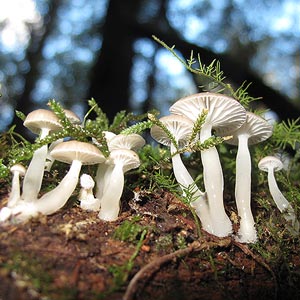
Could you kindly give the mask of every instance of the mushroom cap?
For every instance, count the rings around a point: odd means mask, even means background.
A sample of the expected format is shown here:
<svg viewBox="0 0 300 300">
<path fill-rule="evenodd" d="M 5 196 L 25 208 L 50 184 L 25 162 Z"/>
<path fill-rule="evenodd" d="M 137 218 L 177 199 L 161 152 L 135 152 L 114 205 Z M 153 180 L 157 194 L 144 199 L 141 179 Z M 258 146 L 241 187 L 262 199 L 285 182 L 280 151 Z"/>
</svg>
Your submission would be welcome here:
<svg viewBox="0 0 300 300">
<path fill-rule="evenodd" d="M 122 134 L 118 134 L 113 137 L 108 141 L 108 145 L 109 151 L 111 151 L 117 149 L 130 149 L 135 151 L 140 149 L 141 148 L 145 145 L 145 141 L 143 137 L 138 134 L 127 134 L 129 135 Z"/>
<path fill-rule="evenodd" d="M 26 172 L 26 168 L 22 165 L 20 164 L 17 164 L 13 165 L 10 169 L 10 170 L 12 173 L 17 172 L 21 175 L 19 176 L 24 176 Z"/>
<path fill-rule="evenodd" d="M 122 163 L 123 165 L 123 171 L 124 173 L 132 169 L 137 168 L 140 166 L 140 162 L 139 157 L 135 151 L 128 149 L 116 149 L 111 151 L 109 156 L 108 161 L 109 164 L 113 164 Z"/>
<path fill-rule="evenodd" d="M 270 167 L 271 168 L 275 170 L 273 171 L 278 171 L 282 169 L 283 168 L 283 164 L 281 161 L 281 160 L 274 156 L 266 156 L 259 161 L 258 166 L 260 170 L 264 171 L 268 171 Z"/>
<path fill-rule="evenodd" d="M 50 132 L 51 131 L 55 131 L 61 129 L 62 127 L 57 116 L 52 111 L 44 109 L 38 109 L 29 113 L 24 121 L 23 125 L 33 132 L 34 133 L 39 134 L 41 130 L 41 128 L 48 128 Z"/>
<path fill-rule="evenodd" d="M 248 141 L 248 145 L 256 144 L 261 142 L 269 138 L 272 134 L 273 129 L 272 125 L 268 123 L 265 119 L 251 112 L 246 112 L 246 121 L 241 127 L 234 131 L 230 132 L 225 128 L 218 130 L 217 128 L 217 134 L 224 135 L 232 135 L 232 138 L 226 141 L 228 144 L 237 145 L 238 143 L 238 139 L 239 135 L 245 134 L 249 135 Z"/>
<path fill-rule="evenodd" d="M 160 118 L 159 121 L 163 123 L 170 132 L 172 134 L 173 134 L 178 143 L 180 147 L 184 146 L 189 138 L 192 132 L 193 126 L 193 122 L 188 118 L 182 115 L 173 114 L 166 116 Z M 164 145 L 169 146 L 171 145 L 171 140 L 162 128 L 156 125 L 151 127 L 150 132 L 151 136 L 158 142 Z"/>
<path fill-rule="evenodd" d="M 83 189 L 90 189 L 94 188 L 95 184 L 95 183 L 91 176 L 87 174 L 82 174 L 80 177 L 80 184 Z"/>
<path fill-rule="evenodd" d="M 200 114 L 205 110 L 208 110 L 208 112 L 205 123 L 210 123 L 212 126 L 212 128 L 220 128 L 225 127 L 229 130 L 233 130 L 238 128 L 245 122 L 246 116 L 246 112 L 243 106 L 236 100 L 228 96 L 215 93 L 205 92 L 191 95 L 187 97 L 180 99 L 172 105 L 169 109 L 171 113 L 176 114 L 183 115 L 195 122 Z"/>
<path fill-rule="evenodd" d="M 110 131 L 104 131 L 101 133 L 103 133 L 105 138 L 107 142 L 108 143 L 112 138 L 116 136 L 116 134 Z"/>
<path fill-rule="evenodd" d="M 72 163 L 73 160 L 79 160 L 84 165 L 88 165 L 97 164 L 105 161 L 105 157 L 99 149 L 95 146 L 89 143 L 74 140 L 63 142 L 55 146 L 50 153 L 50 154 L 55 160 L 67 163 Z"/>
<path fill-rule="evenodd" d="M 67 118 L 74 124 L 81 124 L 81 120 L 79 116 L 77 114 L 70 110 L 66 109 L 64 109 L 64 112 Z"/>
</svg>

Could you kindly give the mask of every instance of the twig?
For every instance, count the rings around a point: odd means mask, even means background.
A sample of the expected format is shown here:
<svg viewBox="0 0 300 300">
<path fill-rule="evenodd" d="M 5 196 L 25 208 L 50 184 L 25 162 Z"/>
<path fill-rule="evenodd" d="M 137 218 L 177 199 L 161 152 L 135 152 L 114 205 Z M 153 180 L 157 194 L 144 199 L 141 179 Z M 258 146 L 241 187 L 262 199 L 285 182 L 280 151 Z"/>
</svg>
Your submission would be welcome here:
<svg viewBox="0 0 300 300">
<path fill-rule="evenodd" d="M 137 290 L 139 281 L 149 278 L 156 272 L 165 264 L 172 261 L 176 261 L 178 258 L 189 255 L 190 253 L 194 253 L 206 249 L 217 247 L 228 247 L 231 243 L 231 238 L 226 238 L 224 239 L 220 239 L 213 241 L 195 241 L 187 247 L 183 249 L 180 249 L 176 251 L 158 258 L 153 261 L 149 263 L 138 271 L 131 280 L 129 284 L 123 297 L 123 300 L 133 300 Z"/>
</svg>

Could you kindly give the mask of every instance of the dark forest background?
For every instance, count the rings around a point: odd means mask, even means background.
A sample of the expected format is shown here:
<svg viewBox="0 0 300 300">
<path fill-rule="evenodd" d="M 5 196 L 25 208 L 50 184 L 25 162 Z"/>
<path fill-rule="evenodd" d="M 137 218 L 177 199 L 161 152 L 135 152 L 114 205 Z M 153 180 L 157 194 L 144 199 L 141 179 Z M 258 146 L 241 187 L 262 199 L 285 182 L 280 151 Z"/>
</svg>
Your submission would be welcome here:
<svg viewBox="0 0 300 300">
<path fill-rule="evenodd" d="M 283 120 L 300 117 L 300 5 L 298 0 L 284 0 L 280 1 L 254 0 L 147 0 L 68 0 L 14 0 L 2 2 L 0 9 L 0 80 L 1 84 L 0 113 L 0 131 L 6 130 L 13 124 L 18 124 L 17 129 L 22 131 L 22 124 L 15 116 L 14 111 L 19 110 L 26 114 L 37 108 L 46 107 L 47 101 L 54 98 L 83 117 L 87 107 L 87 100 L 93 96 L 110 119 L 118 112 L 123 109 L 139 114 L 154 108 L 165 113 L 171 103 L 183 96 L 199 91 L 197 79 L 185 70 L 175 58 L 151 37 L 155 35 L 169 45 L 175 45 L 178 52 L 183 58 L 188 58 L 192 50 L 200 55 L 203 63 L 208 64 L 214 59 L 219 60 L 228 82 L 237 87 L 245 81 L 252 82 L 248 92 L 254 97 L 263 97 L 262 103 L 273 112 L 278 119 Z"/>
</svg>

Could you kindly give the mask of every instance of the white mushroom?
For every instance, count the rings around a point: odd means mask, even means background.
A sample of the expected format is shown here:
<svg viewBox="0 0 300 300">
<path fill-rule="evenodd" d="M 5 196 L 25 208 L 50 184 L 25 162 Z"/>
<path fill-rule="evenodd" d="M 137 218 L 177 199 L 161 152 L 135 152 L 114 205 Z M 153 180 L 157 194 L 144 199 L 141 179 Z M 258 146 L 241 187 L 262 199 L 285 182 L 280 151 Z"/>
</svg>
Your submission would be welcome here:
<svg viewBox="0 0 300 300">
<path fill-rule="evenodd" d="M 61 138 L 56 141 L 52 142 L 49 147 L 45 165 L 45 171 L 50 172 L 50 171 L 55 160 L 51 157 L 50 153 L 53 148 L 60 143 L 64 141 L 64 140 L 65 139 Z M 64 113 L 71 123 L 79 125 L 80 123 L 81 125 L 81 120 L 79 116 L 70 110 L 66 109 L 64 109 Z"/>
<path fill-rule="evenodd" d="M 236 172 L 235 195 L 236 203 L 240 220 L 240 227 L 236 239 L 240 242 L 251 243 L 257 241 L 257 235 L 253 215 L 251 209 L 251 158 L 248 146 L 259 143 L 269 138 L 272 134 L 272 126 L 264 119 L 250 112 L 246 112 L 246 121 L 240 128 L 233 132 L 227 132 L 225 127 L 222 131 L 222 135 L 232 135 L 232 139 L 225 141 L 230 144 L 238 145 L 238 150 L 236 160 Z M 217 133 L 221 133 L 220 129 Z"/>
<path fill-rule="evenodd" d="M 124 183 L 124 173 L 134 168 L 137 168 L 140 164 L 139 158 L 137 154 L 133 151 L 128 149 L 118 149 L 111 151 L 107 163 L 113 164 L 113 168 L 110 177 L 110 179 L 105 187 L 101 201 L 101 206 L 100 211 L 98 215 L 99 218 L 106 221 L 113 221 L 117 219 L 120 209 L 120 199 L 123 191 Z"/>
<path fill-rule="evenodd" d="M 182 161 L 181 157 L 176 148 L 166 133 L 161 127 L 154 125 L 150 131 L 151 136 L 158 142 L 166 146 L 170 147 L 174 175 L 176 179 L 183 191 L 189 189 L 195 198 L 196 200 L 191 203 L 191 206 L 194 207 L 197 214 L 201 222 L 203 229 L 210 233 L 214 232 L 211 220 L 206 196 L 196 185 L 192 177 L 184 165 Z M 191 134 L 193 127 L 193 122 L 185 116 L 175 115 L 171 115 L 165 116 L 158 120 L 163 123 L 173 136 L 178 144 L 179 148 L 182 148 L 187 142 Z"/>
<path fill-rule="evenodd" d="M 21 197 L 24 201 L 29 202 L 36 200 L 41 187 L 43 178 L 46 159 L 48 151 L 48 146 L 44 145 L 35 151 L 29 165 L 23 181 L 22 191 L 22 195 Z M 24 126 L 31 130 L 34 134 L 35 133 L 39 134 L 39 139 L 43 139 L 48 135 L 50 131 L 58 130 L 62 127 L 56 115 L 51 111 L 43 109 L 38 109 L 28 114 L 24 122 Z"/>
<path fill-rule="evenodd" d="M 0 222 L 4 222 L 8 220 L 11 217 L 12 213 L 12 208 L 7 207 L 6 206 L 2 208 L 1 207 L 0 214 Z"/>
<path fill-rule="evenodd" d="M 80 178 L 80 182 L 81 188 L 79 194 L 78 199 L 80 202 L 80 207 L 85 210 L 94 211 L 99 211 L 100 209 L 100 201 L 99 199 L 94 197 L 93 190 L 95 183 L 91 176 L 87 174 L 82 174 Z"/>
<path fill-rule="evenodd" d="M 181 99 L 174 103 L 170 108 L 170 112 L 176 114 L 184 115 L 195 122 L 200 114 L 205 110 L 209 111 L 200 132 L 200 143 L 211 137 L 213 129 L 225 127 L 231 130 L 238 128 L 245 122 L 246 116 L 246 112 L 242 105 L 232 98 L 224 95 L 212 93 L 199 93 Z M 232 231 L 232 225 L 230 220 L 225 211 L 223 200 L 223 194 L 224 182 L 222 169 L 218 153 L 216 147 L 212 147 L 201 152 L 201 157 L 203 168 L 204 184 L 208 199 L 209 207 L 215 235 L 221 237 L 229 235 Z"/>
<path fill-rule="evenodd" d="M 109 151 L 111 151 L 117 149 L 129 149 L 135 151 L 139 150 L 141 148 L 145 145 L 145 141 L 143 137 L 141 135 L 137 134 L 129 134 L 127 135 L 123 134 L 120 134 L 116 135 L 107 141 Z"/>
<path fill-rule="evenodd" d="M 291 205 L 279 189 L 275 177 L 274 172 L 281 170 L 283 166 L 282 162 L 277 157 L 273 156 L 266 156 L 259 161 L 258 166 L 260 170 L 268 172 L 268 182 L 270 193 L 277 207 L 281 213 L 283 213 L 285 220 L 291 223 L 294 233 L 297 234 L 299 233 L 299 222 L 296 217 L 293 207 Z"/>
<path fill-rule="evenodd" d="M 54 213 L 58 210 L 63 207 L 74 191 L 78 182 L 80 170 L 82 165 L 97 164 L 105 159 L 100 150 L 92 144 L 76 141 L 69 141 L 58 144 L 51 152 L 51 155 L 57 160 L 62 162 L 71 163 L 70 169 L 59 184 L 52 190 L 43 195 L 41 198 L 31 202 L 21 201 L 12 209 L 12 216 L 15 221 L 25 221 L 31 217 L 33 217 L 40 213 L 47 215 Z"/>
<path fill-rule="evenodd" d="M 24 177 L 26 171 L 25 167 L 20 164 L 15 164 L 17 165 L 13 165 L 10 169 L 13 175 L 12 180 L 12 185 L 8 200 L 7 207 L 14 207 L 21 198 L 20 194 L 20 177 Z"/>
<path fill-rule="evenodd" d="M 38 211 L 44 214 L 49 214 L 53 213 L 65 205 L 65 204 L 75 189 L 78 182 L 80 171 L 82 165 L 91 165 L 100 163 L 104 161 L 105 157 L 97 147 L 89 143 L 81 142 L 72 140 L 72 141 L 63 142 L 56 146 L 50 153 L 56 160 L 67 163 L 72 163 L 68 172 L 56 188 L 42 196 L 37 203 Z"/>
<path fill-rule="evenodd" d="M 118 149 L 127 149 L 131 150 L 136 151 L 143 147 L 145 143 L 144 138 L 138 134 L 127 134 L 129 135 L 121 134 L 117 135 L 107 131 L 104 132 L 107 143 L 109 151 L 112 151 Z M 111 164 L 99 164 L 95 180 L 96 182 L 96 197 L 101 200 L 105 187 L 111 178 L 111 174 L 113 167 Z"/>
</svg>

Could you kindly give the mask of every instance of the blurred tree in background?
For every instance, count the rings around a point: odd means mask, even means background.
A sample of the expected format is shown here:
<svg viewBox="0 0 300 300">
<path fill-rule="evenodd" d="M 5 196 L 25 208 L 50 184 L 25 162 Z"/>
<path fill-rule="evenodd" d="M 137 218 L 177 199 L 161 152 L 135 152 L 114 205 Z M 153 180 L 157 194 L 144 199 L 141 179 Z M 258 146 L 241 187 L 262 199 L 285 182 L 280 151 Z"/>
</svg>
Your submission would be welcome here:
<svg viewBox="0 0 300 300">
<path fill-rule="evenodd" d="M 172 102 L 183 96 L 199 91 L 199 83 L 171 54 L 151 38 L 153 34 L 169 45 L 175 45 L 178 52 L 183 58 L 189 58 L 191 50 L 200 54 L 203 63 L 208 64 L 215 58 L 221 61 L 221 67 L 231 85 L 240 86 L 245 80 L 252 83 L 248 92 L 255 97 L 263 97 L 264 105 L 276 113 L 279 119 L 296 118 L 300 115 L 300 17 L 300 4 L 298 0 L 269 1 L 265 0 L 127 0 L 12 0 L 0 2 L 0 80 L 1 84 L 0 113 L 0 131 L 5 130 L 14 123 L 18 124 L 18 129 L 22 130 L 21 123 L 14 116 L 14 110 L 20 110 L 26 114 L 38 107 L 45 107 L 49 99 L 56 99 L 66 107 L 83 116 L 86 110 L 86 100 L 92 97 L 96 99 L 103 111 L 111 118 L 119 111 L 124 109 L 139 113 L 145 112 L 153 107 L 165 113 Z"/>
</svg>

